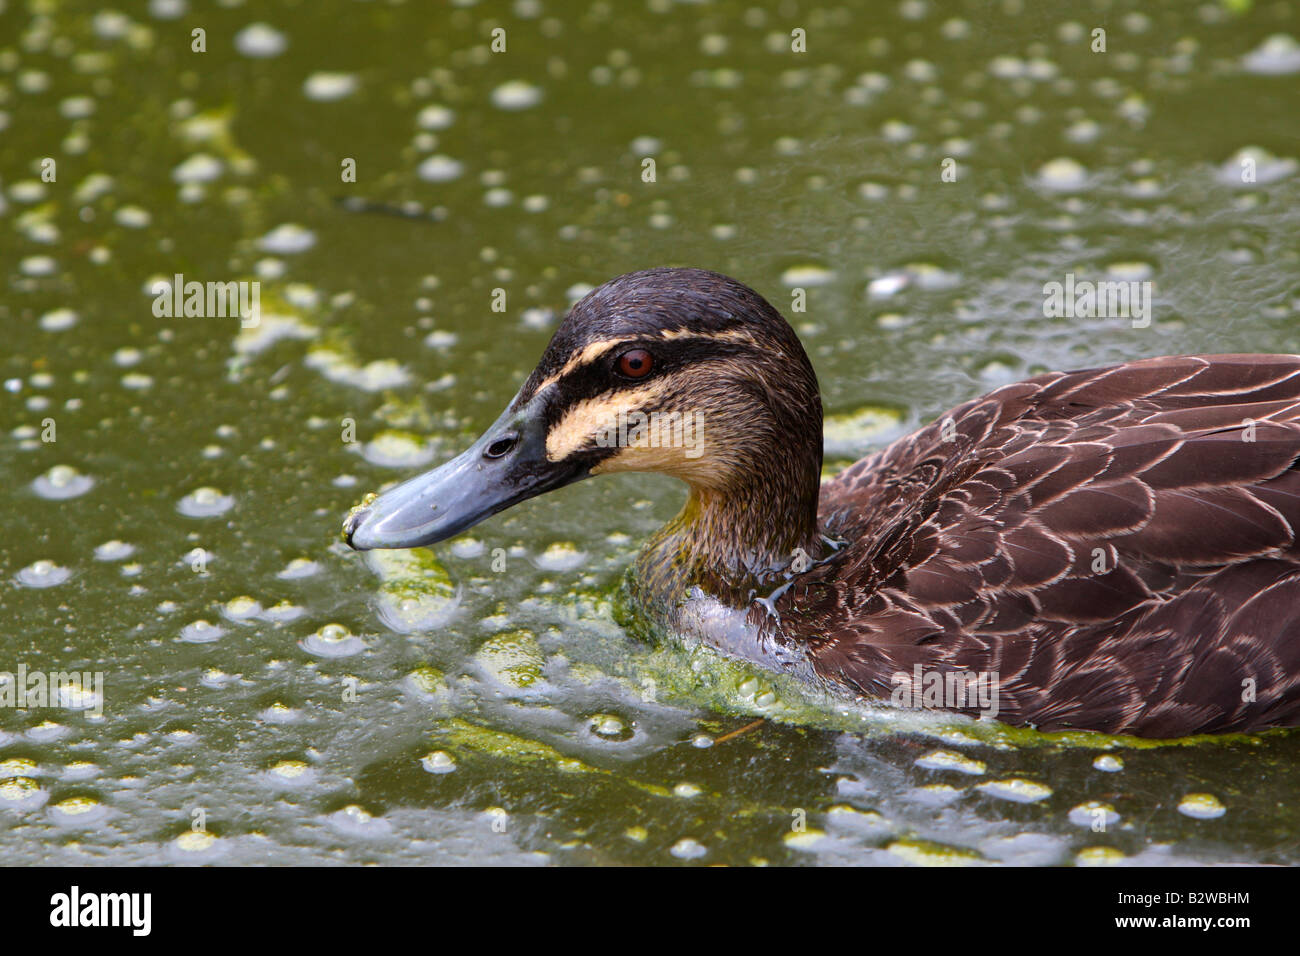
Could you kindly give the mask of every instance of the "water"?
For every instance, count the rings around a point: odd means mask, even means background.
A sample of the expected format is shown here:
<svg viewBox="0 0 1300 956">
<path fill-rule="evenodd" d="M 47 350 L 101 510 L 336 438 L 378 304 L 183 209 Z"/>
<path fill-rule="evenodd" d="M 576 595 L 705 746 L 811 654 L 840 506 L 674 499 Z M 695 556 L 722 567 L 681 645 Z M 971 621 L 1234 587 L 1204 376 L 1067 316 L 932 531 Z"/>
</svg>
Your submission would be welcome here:
<svg viewBox="0 0 1300 956">
<path fill-rule="evenodd" d="M 794 321 L 818 369 L 828 412 L 828 471 L 988 388 L 1038 372 L 1173 352 L 1297 350 L 1297 24 L 1291 4 L 904 4 L 866 6 L 537 2 L 432 5 L 409 3 L 121 4 L 7 0 L 0 15 L 0 347 L 1 670 L 87 673 L 44 708 L 0 708 L 0 844 L 7 862 L 979 863 L 1296 862 L 1296 735 L 1283 733 L 1155 747 L 1065 739 L 811 703 L 767 675 L 645 641 L 619 612 L 619 583 L 640 540 L 677 510 L 683 493 L 670 481 L 636 475 L 586 482 L 524 505 L 430 552 L 362 557 L 337 542 L 341 517 L 365 492 L 454 454 L 495 418 L 531 368 L 568 303 L 613 274 L 665 263 L 720 269 L 756 286 Z M 1042 287 L 1066 277 L 1152 281 L 1152 322 L 1044 317 Z M 155 286 L 180 274 L 189 282 L 260 281 L 260 322 L 155 314 Z M 790 52 L 793 29 L 805 30 L 807 53 Z M 1106 29 L 1106 53 L 1091 52 L 1095 27 Z"/>
</svg>

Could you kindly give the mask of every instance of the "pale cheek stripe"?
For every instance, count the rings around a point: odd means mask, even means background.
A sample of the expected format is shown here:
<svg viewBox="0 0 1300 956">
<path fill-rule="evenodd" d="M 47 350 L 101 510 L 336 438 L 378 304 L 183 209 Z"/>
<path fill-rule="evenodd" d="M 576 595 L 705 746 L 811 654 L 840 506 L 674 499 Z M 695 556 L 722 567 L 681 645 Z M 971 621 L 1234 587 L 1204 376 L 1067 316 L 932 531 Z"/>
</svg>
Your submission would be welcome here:
<svg viewBox="0 0 1300 956">
<path fill-rule="evenodd" d="M 565 412 L 564 417 L 549 430 L 546 440 L 547 458 L 551 461 L 559 461 L 592 443 L 599 432 L 610 425 L 617 426 L 619 416 L 638 410 L 662 397 L 665 390 L 657 385 L 580 401 Z"/>
</svg>

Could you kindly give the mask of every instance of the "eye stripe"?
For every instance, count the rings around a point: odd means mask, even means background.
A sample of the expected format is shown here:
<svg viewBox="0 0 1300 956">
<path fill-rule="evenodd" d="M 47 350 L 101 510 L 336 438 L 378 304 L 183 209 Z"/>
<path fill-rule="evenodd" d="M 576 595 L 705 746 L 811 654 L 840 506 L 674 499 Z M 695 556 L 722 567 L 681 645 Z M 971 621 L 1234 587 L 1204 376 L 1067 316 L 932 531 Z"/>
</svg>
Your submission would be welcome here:
<svg viewBox="0 0 1300 956">
<path fill-rule="evenodd" d="M 581 368 L 593 365 L 612 350 L 625 344 L 646 342 L 654 337 L 642 334 L 631 336 L 623 336 L 591 342 L 570 358 L 560 370 L 544 378 L 533 391 L 534 395 L 576 372 Z M 680 341 L 703 340 L 723 341 L 756 345 L 753 336 L 746 330 L 728 330 L 716 332 L 700 332 L 682 329 L 678 330 L 660 330 L 657 337 L 661 341 L 675 342 Z"/>
</svg>

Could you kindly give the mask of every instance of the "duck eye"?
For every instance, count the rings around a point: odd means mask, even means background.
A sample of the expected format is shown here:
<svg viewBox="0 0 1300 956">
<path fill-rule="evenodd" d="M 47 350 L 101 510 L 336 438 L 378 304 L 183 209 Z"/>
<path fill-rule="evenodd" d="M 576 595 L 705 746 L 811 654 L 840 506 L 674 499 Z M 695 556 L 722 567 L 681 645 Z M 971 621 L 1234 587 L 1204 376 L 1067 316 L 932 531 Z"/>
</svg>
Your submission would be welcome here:
<svg viewBox="0 0 1300 956">
<path fill-rule="evenodd" d="M 643 378 L 653 369 L 653 358 L 647 350 L 641 349 L 634 349 L 622 354 L 617 361 L 617 368 L 621 375 L 631 378 Z"/>
</svg>

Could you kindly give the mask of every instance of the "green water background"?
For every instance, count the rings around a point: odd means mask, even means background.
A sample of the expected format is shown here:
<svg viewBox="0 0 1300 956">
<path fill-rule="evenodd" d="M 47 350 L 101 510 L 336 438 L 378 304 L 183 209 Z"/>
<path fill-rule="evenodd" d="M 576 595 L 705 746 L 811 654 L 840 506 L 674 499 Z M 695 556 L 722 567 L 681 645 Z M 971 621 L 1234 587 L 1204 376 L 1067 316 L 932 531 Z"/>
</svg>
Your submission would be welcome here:
<svg viewBox="0 0 1300 956">
<path fill-rule="evenodd" d="M 612 275 L 660 264 L 717 268 L 755 286 L 794 321 L 822 380 L 830 471 L 968 398 L 1036 372 L 1170 353 L 1297 350 L 1300 21 L 1294 3 L 625 3 L 73 2 L 0 0 L 0 515 L 0 668 L 103 672 L 102 710 L 0 708 L 0 853 L 6 862 L 976 863 L 1295 862 L 1300 855 L 1295 734 L 1146 749 L 1104 742 L 1094 747 L 876 714 L 810 714 L 788 689 L 699 656 L 651 648 L 618 623 L 615 596 L 636 544 L 681 505 L 681 486 L 645 475 L 589 481 L 522 506 L 429 553 L 368 559 L 338 544 L 340 516 L 367 491 L 454 454 L 493 419 L 531 369 L 568 302 Z M 1153 281 L 1154 320 L 1044 318 L 1042 286 L 1065 277 Z M 263 321 L 154 315 L 153 283 L 178 273 L 197 281 L 259 280 Z M 709 747 L 761 714 L 767 723 Z"/>
</svg>

